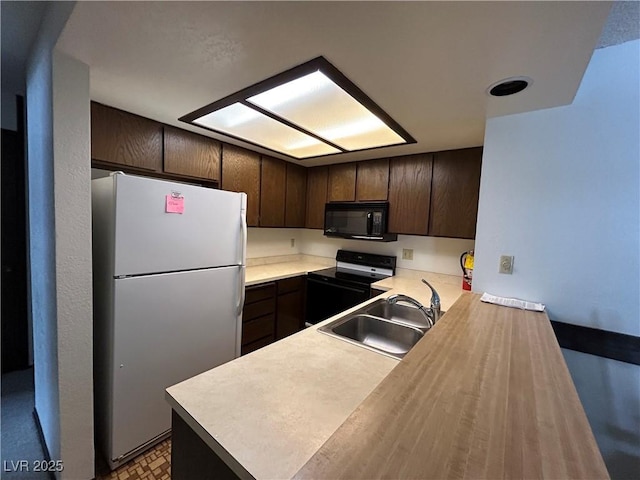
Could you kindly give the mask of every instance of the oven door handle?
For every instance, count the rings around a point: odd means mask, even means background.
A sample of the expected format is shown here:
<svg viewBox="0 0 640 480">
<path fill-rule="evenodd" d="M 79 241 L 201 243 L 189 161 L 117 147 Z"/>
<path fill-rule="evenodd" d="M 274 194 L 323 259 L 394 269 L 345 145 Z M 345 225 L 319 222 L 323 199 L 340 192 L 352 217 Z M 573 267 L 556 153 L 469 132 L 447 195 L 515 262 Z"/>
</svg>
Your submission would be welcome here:
<svg viewBox="0 0 640 480">
<path fill-rule="evenodd" d="M 358 289 L 356 288 L 343 285 L 332 283 L 329 281 L 325 281 L 319 280 L 312 278 L 307 278 L 308 283 L 309 282 L 316 283 L 322 285 L 329 286 L 363 294 L 364 294 L 368 291 L 365 289 Z"/>
<path fill-rule="evenodd" d="M 372 235 L 373 225 L 373 213 L 374 212 L 371 211 L 367 212 L 367 236 L 371 236 Z"/>
</svg>

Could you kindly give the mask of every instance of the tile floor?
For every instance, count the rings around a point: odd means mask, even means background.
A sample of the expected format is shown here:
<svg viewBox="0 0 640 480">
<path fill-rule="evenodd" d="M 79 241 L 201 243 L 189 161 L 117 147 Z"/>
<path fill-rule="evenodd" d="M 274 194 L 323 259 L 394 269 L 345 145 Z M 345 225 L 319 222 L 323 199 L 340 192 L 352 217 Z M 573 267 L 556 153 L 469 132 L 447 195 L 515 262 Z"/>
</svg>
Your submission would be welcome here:
<svg viewBox="0 0 640 480">
<path fill-rule="evenodd" d="M 169 480 L 171 477 L 171 467 L 170 463 L 171 457 L 171 440 L 167 439 L 123 465 L 117 469 L 107 474 L 98 476 L 96 480 Z"/>
</svg>

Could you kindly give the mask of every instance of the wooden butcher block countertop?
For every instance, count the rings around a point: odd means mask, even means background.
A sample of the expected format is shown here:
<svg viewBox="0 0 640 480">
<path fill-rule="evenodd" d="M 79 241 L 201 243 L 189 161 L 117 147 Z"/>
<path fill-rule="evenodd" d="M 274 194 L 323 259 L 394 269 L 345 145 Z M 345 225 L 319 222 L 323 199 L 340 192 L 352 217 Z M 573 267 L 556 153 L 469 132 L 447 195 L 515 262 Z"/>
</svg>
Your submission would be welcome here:
<svg viewBox="0 0 640 480">
<path fill-rule="evenodd" d="M 463 295 L 434 328 L 426 335 L 357 408 L 294 477 L 300 479 L 370 479 L 519 478 L 580 479 L 609 478 L 607 471 L 546 314 L 481 303 L 479 294 Z"/>
</svg>

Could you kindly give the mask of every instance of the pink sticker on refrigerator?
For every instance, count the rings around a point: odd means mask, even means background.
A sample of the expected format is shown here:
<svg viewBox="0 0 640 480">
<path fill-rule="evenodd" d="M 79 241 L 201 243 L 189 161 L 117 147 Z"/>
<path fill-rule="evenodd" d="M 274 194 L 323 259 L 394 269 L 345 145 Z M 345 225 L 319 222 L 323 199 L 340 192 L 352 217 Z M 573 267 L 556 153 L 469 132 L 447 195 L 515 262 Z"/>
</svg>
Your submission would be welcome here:
<svg viewBox="0 0 640 480">
<path fill-rule="evenodd" d="M 184 197 L 179 195 L 172 194 L 170 195 L 166 195 L 166 202 L 165 209 L 166 213 L 175 213 L 182 214 L 184 211 Z"/>
</svg>

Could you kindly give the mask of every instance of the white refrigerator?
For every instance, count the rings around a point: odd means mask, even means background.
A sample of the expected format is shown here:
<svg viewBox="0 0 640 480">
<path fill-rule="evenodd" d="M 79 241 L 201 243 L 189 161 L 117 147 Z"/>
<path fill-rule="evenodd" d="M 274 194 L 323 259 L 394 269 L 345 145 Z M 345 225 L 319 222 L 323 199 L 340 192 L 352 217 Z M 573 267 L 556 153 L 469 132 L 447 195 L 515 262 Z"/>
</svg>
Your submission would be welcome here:
<svg viewBox="0 0 640 480">
<path fill-rule="evenodd" d="M 246 194 L 229 192 L 116 173 L 108 177 L 92 181 L 94 296 L 94 376 L 96 435 L 98 446 L 111 468 L 115 468 L 168 435 L 170 428 L 170 407 L 165 401 L 165 388 L 240 356 L 246 249 Z"/>
</svg>

